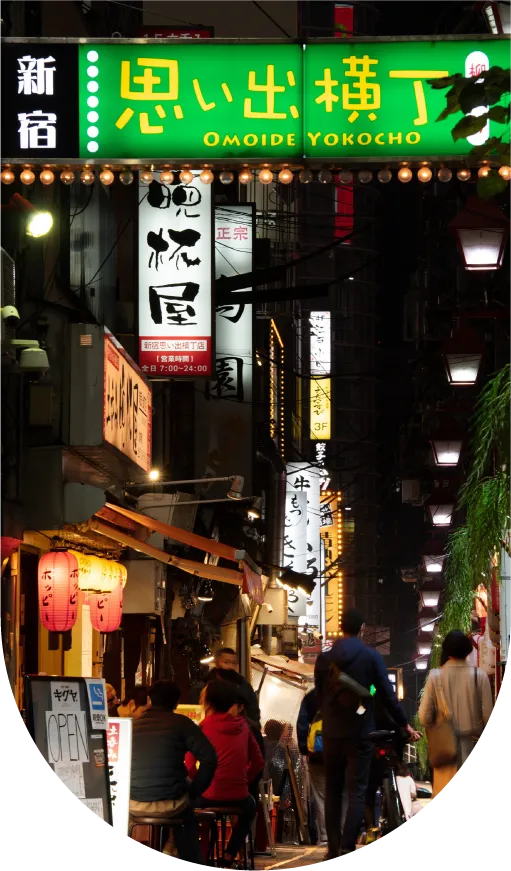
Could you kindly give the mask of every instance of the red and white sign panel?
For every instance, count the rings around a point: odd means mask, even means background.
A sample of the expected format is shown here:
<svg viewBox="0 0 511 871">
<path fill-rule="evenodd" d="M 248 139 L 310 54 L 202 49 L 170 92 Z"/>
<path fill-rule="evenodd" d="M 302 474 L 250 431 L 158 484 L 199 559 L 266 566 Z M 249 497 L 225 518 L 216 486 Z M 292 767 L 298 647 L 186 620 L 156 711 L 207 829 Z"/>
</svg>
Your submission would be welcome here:
<svg viewBox="0 0 511 871">
<path fill-rule="evenodd" d="M 178 28 L 180 27 L 173 28 L 157 26 L 147 26 L 138 29 L 137 37 L 156 39 L 206 39 L 214 37 L 214 29 L 211 27 L 186 28 L 188 27 Z"/>
<path fill-rule="evenodd" d="M 211 186 L 200 182 L 198 170 L 190 184 L 180 184 L 177 173 L 172 184 L 160 183 L 160 173 L 153 172 L 153 180 L 149 186 L 139 183 L 139 365 L 148 377 L 211 377 L 213 354 L 212 331 L 212 219 Z"/>
</svg>

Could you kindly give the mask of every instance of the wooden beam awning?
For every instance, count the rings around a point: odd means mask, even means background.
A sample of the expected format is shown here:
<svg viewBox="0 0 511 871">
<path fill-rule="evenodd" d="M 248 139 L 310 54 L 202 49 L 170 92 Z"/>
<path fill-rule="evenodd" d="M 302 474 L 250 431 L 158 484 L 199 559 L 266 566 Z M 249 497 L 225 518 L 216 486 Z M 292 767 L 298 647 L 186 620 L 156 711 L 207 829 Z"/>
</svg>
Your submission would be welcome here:
<svg viewBox="0 0 511 871">
<path fill-rule="evenodd" d="M 231 584 L 241 587 L 243 583 L 243 572 L 177 557 L 136 538 L 128 532 L 103 521 L 95 515 L 84 525 L 86 529 L 91 530 L 101 535 L 118 542 L 124 546 L 129 547 L 152 558 L 160 561 L 166 564 L 173 565 L 186 572 L 199 577 Z M 138 520 L 139 515 L 134 512 L 129 513 L 135 515 Z"/>
<path fill-rule="evenodd" d="M 211 554 L 235 562 L 242 561 L 245 557 L 245 551 L 233 547 L 166 523 L 144 514 L 130 510 L 121 506 L 107 503 L 105 507 L 109 512 L 113 512 L 118 515 L 144 527 L 152 532 L 158 532 L 166 537 Z"/>
</svg>

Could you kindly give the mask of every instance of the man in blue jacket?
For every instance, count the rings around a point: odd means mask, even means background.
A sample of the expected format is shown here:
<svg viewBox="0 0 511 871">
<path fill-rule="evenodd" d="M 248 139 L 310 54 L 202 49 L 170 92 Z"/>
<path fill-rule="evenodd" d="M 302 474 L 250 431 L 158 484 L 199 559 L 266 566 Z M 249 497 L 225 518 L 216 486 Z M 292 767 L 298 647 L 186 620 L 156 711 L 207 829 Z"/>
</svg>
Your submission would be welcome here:
<svg viewBox="0 0 511 871">
<path fill-rule="evenodd" d="M 342 672 L 367 690 L 373 686 L 396 723 L 407 731 L 413 742 L 421 737 L 408 722 L 389 680 L 384 662 L 378 653 L 364 644 L 360 637 L 365 619 L 352 608 L 343 614 L 341 625 L 343 637 L 335 643 L 330 651 L 319 656 L 315 668 L 315 684 L 322 712 L 323 728 L 323 754 L 326 776 L 325 803 L 325 818 L 328 841 L 328 859 L 354 851 L 362 824 L 373 749 L 369 736 L 375 729 L 372 698 L 364 699 L 356 710 L 340 706 L 331 691 L 330 671 L 332 663 Z M 341 824 L 342 796 L 345 780 L 348 791 L 348 806 L 341 837 Z"/>
</svg>

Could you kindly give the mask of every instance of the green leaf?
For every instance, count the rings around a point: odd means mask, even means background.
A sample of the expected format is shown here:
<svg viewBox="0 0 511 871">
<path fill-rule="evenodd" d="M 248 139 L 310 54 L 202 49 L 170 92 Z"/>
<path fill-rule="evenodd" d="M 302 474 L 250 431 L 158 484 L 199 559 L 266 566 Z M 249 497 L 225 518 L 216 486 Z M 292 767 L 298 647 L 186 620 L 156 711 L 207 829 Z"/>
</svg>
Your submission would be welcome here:
<svg viewBox="0 0 511 871">
<path fill-rule="evenodd" d="M 459 103 L 461 110 L 464 114 L 468 114 L 474 109 L 480 106 L 484 106 L 488 105 L 484 84 L 470 83 L 462 89 L 459 98 Z"/>
<path fill-rule="evenodd" d="M 462 118 L 455 126 L 452 131 L 452 137 L 454 141 L 473 135 L 483 129 L 488 119 L 488 114 L 486 113 L 479 116 L 468 115 Z"/>
<path fill-rule="evenodd" d="M 454 114 L 460 111 L 459 95 L 456 93 L 452 94 L 447 94 L 447 106 L 441 113 L 436 120 L 439 121 L 445 120 L 450 114 Z"/>
<path fill-rule="evenodd" d="M 499 106 L 494 106 L 488 110 L 488 115 L 491 121 L 492 120 L 502 124 L 507 124 L 509 121 L 509 107 Z"/>
<path fill-rule="evenodd" d="M 488 176 L 483 178 L 478 178 L 477 187 L 477 195 L 486 200 L 491 198 L 500 194 L 508 188 L 508 182 L 500 176 L 498 172 L 492 170 Z"/>
<path fill-rule="evenodd" d="M 500 152 L 501 141 L 499 137 L 490 137 L 486 142 L 481 145 L 473 147 L 469 153 L 474 160 L 481 160 L 488 156 L 493 152 Z"/>
<path fill-rule="evenodd" d="M 451 76 L 443 78 L 438 78 L 425 81 L 434 89 L 443 89 L 447 87 L 451 86 L 458 82 L 460 79 L 464 79 L 461 73 L 457 73 Z"/>
</svg>

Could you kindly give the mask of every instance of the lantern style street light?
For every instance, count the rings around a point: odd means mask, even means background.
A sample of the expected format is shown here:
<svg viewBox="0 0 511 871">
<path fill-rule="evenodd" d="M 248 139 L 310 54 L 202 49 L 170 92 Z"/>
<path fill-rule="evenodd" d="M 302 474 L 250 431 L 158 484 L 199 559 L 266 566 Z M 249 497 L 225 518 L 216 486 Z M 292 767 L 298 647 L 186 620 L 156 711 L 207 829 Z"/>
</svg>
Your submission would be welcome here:
<svg viewBox="0 0 511 871">
<path fill-rule="evenodd" d="M 435 541 L 431 541 L 425 544 L 422 560 L 426 572 L 430 574 L 440 574 L 443 568 L 443 564 L 446 555 L 443 551 L 443 546 Z"/>
<path fill-rule="evenodd" d="M 431 634 L 434 631 L 436 623 L 436 615 L 426 614 L 421 611 L 419 617 L 419 624 L 420 632 Z"/>
<path fill-rule="evenodd" d="M 439 601 L 440 597 L 440 589 L 426 589 L 421 589 L 420 593 L 422 605 L 423 609 L 432 609 L 436 611 L 438 610 Z"/>
<path fill-rule="evenodd" d="M 435 493 L 427 500 L 426 504 L 432 524 L 436 527 L 447 527 L 451 525 L 454 508 L 454 502 L 452 502 Z"/>
<path fill-rule="evenodd" d="M 435 434 L 430 441 L 433 453 L 435 464 L 441 467 L 456 467 L 460 458 L 463 439 L 463 435 L 455 420 L 444 420 L 440 424 Z"/>
<path fill-rule="evenodd" d="M 454 331 L 450 339 L 445 343 L 442 353 L 444 359 L 448 381 L 452 386 L 471 386 L 476 382 L 480 368 L 485 347 L 476 331 L 466 326 L 462 326 Z"/>
<path fill-rule="evenodd" d="M 499 269 L 502 265 L 506 245 L 509 233 L 509 221 L 502 213 L 496 204 L 491 201 L 486 202 L 476 197 L 472 197 L 467 200 L 465 208 L 461 210 L 449 224 L 449 229 L 456 237 L 465 268 L 470 271 L 486 271 Z"/>
<path fill-rule="evenodd" d="M 415 661 L 415 666 L 417 671 L 423 671 L 427 670 L 428 664 L 428 660 L 425 656 L 425 658 L 417 658 Z"/>
<path fill-rule="evenodd" d="M 490 32 L 495 35 L 506 34 L 510 34 L 510 8 L 509 3 L 501 2 L 496 2 L 493 0 L 493 2 L 487 2 L 484 7 L 484 12 Z"/>
<path fill-rule="evenodd" d="M 420 657 L 430 657 L 432 650 L 432 642 L 430 638 L 424 639 L 419 638 L 417 644 L 417 650 Z"/>
</svg>

